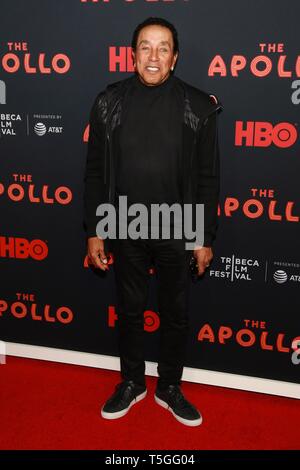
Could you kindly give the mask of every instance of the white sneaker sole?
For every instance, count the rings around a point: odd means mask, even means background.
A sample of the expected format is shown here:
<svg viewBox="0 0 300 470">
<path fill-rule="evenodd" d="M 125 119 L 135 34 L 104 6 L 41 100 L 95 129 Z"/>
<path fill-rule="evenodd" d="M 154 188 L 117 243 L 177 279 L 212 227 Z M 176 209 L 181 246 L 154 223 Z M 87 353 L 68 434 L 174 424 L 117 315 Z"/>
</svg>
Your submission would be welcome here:
<svg viewBox="0 0 300 470">
<path fill-rule="evenodd" d="M 157 404 L 158 404 L 172 413 L 176 420 L 185 425 L 190 426 L 192 427 L 201 425 L 201 424 L 203 421 L 203 419 L 201 415 L 200 418 L 196 420 L 187 420 L 175 414 L 174 412 L 169 406 L 166 402 L 154 395 L 155 400 Z"/>
<path fill-rule="evenodd" d="M 111 419 L 111 420 L 120 418 L 126 415 L 132 406 L 146 397 L 147 393 L 147 389 L 146 391 L 139 395 L 135 398 L 132 401 L 126 409 L 114 413 L 110 413 L 103 411 L 104 405 L 103 406 L 101 410 L 101 416 L 106 419 Z"/>
</svg>

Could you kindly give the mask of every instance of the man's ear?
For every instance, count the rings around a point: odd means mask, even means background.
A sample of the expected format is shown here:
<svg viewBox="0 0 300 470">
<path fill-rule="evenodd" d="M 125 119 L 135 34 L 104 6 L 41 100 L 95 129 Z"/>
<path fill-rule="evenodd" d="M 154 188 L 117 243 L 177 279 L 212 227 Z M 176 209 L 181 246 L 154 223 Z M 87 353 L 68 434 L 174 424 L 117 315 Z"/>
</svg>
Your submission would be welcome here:
<svg viewBox="0 0 300 470">
<path fill-rule="evenodd" d="M 132 49 L 132 59 L 134 65 L 135 63 L 135 53 Z"/>
<path fill-rule="evenodd" d="M 173 67 L 175 68 L 178 58 L 178 52 L 174 55 L 175 61 L 173 64 L 174 64 Z"/>
</svg>

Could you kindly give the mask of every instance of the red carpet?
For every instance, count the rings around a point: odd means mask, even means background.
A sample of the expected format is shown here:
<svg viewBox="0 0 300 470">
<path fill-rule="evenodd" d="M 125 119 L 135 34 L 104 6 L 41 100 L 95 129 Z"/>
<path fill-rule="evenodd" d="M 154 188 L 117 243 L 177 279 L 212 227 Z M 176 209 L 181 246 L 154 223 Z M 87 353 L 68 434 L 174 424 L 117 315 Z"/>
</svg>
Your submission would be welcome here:
<svg viewBox="0 0 300 470">
<path fill-rule="evenodd" d="M 147 377 L 148 396 L 132 408 L 126 416 L 118 420 L 110 421 L 102 419 L 99 414 L 100 406 L 112 392 L 115 384 L 119 381 L 119 373 L 98 369 L 35 360 L 7 357 L 7 365 L 0 365 L 0 449 L 130 449 L 185 449 L 300 449 L 300 410 L 299 401 L 291 399 L 188 383 L 183 383 L 183 390 L 188 398 L 200 409 L 203 415 L 203 424 L 195 428 L 186 427 L 177 422 L 169 412 L 161 408 L 154 402 L 153 397 L 156 379 Z"/>
</svg>

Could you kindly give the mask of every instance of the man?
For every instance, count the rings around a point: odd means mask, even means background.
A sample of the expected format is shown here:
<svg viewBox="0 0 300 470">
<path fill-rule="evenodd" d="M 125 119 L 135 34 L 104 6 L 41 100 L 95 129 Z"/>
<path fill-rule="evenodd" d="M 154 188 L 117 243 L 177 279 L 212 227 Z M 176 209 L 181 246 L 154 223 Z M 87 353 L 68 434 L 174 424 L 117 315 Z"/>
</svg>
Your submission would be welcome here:
<svg viewBox="0 0 300 470">
<path fill-rule="evenodd" d="M 145 373 L 143 342 L 144 311 L 147 301 L 149 277 L 149 266 L 154 262 L 158 280 L 158 299 L 160 319 L 160 344 L 158 366 L 159 377 L 154 401 L 171 412 L 178 421 L 189 426 L 196 426 L 202 423 L 202 415 L 184 396 L 180 388 L 187 340 L 188 322 L 189 267 L 191 252 L 185 249 L 184 238 L 154 239 L 115 239 L 105 240 L 97 235 L 96 226 L 101 218 L 95 214 L 99 204 L 108 202 L 117 207 L 119 196 L 127 196 L 129 204 L 142 203 L 147 207 L 157 203 L 204 204 L 204 243 L 200 246 L 194 245 L 193 254 L 197 262 L 199 275 L 203 274 L 213 258 L 212 246 L 217 226 L 217 207 L 219 192 L 219 151 L 217 137 L 217 113 L 222 107 L 216 98 L 188 84 L 173 74 L 179 51 L 177 31 L 172 24 L 161 18 L 151 17 L 136 27 L 132 40 L 132 51 L 135 75 L 110 85 L 96 96 L 90 115 L 90 124 L 85 181 L 85 219 L 88 241 L 88 255 L 93 265 L 104 271 L 109 269 L 107 261 L 108 245 L 113 254 L 118 306 L 119 346 L 122 382 L 117 385 L 114 392 L 101 409 L 102 418 L 115 419 L 125 415 L 133 405 L 146 396 Z"/>
</svg>

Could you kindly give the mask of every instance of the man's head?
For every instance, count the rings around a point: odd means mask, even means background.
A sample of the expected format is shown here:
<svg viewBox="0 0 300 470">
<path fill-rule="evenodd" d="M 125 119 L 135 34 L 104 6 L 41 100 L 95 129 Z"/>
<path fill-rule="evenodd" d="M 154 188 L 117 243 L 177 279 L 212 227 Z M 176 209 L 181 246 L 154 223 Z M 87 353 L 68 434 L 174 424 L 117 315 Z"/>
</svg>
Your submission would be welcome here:
<svg viewBox="0 0 300 470">
<path fill-rule="evenodd" d="M 173 70 L 178 56 L 179 49 L 177 32 L 174 26 L 166 20 L 154 17 L 150 17 L 142 23 L 138 25 L 134 32 L 131 45 L 135 70 L 144 84 L 151 86 L 155 86 L 165 81 Z"/>
</svg>

